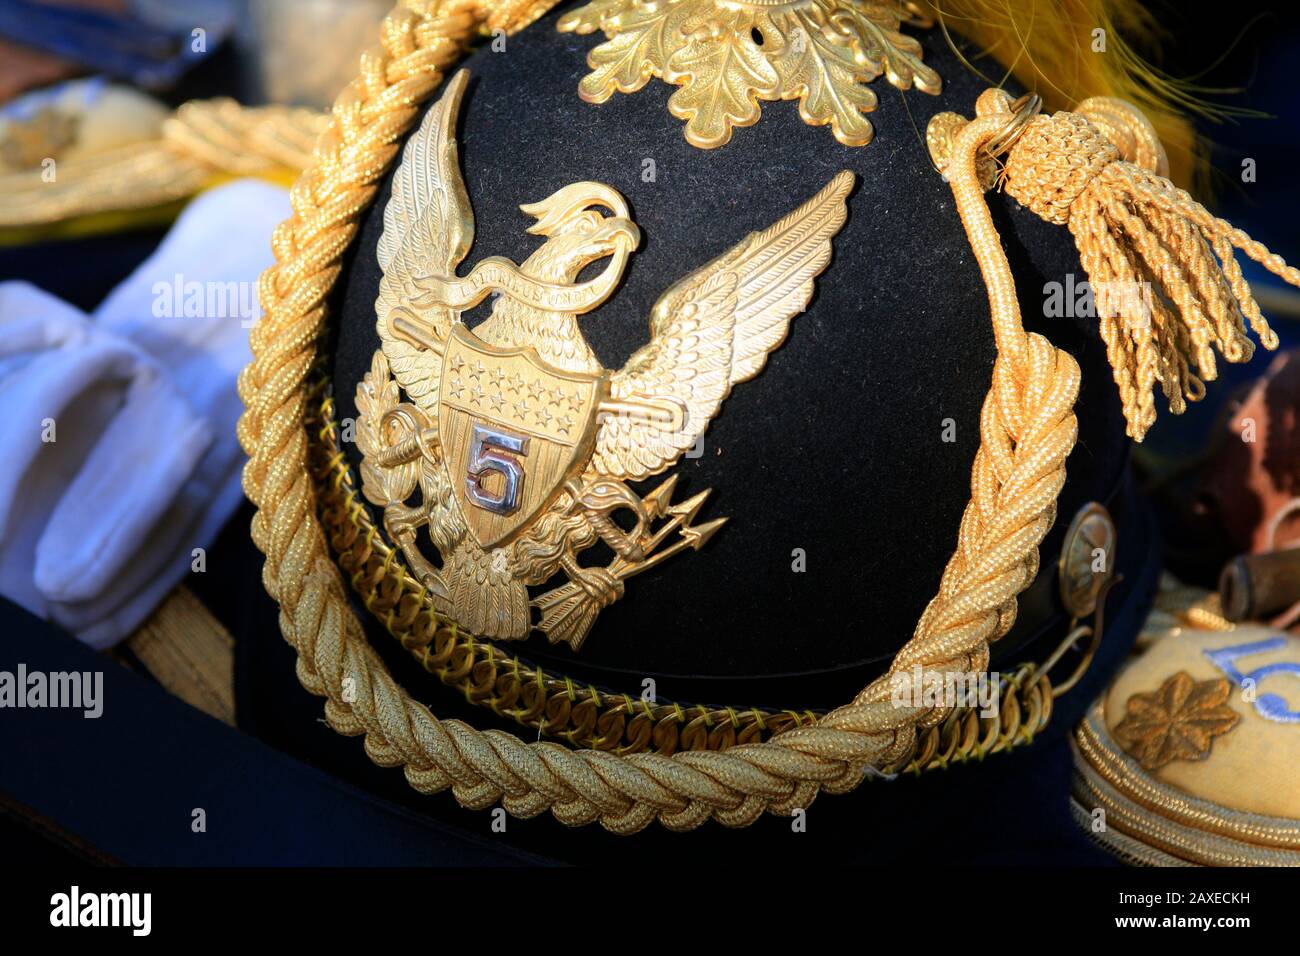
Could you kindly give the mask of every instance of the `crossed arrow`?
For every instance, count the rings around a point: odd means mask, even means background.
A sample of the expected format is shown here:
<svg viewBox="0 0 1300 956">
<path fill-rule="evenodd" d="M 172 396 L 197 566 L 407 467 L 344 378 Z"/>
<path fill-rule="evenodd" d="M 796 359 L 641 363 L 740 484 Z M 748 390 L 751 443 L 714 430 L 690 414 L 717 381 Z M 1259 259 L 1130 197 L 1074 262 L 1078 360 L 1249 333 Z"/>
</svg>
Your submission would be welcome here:
<svg viewBox="0 0 1300 956">
<path fill-rule="evenodd" d="M 707 489 L 677 504 L 670 504 L 678 477 L 674 474 L 641 499 L 647 515 L 652 521 L 667 516 L 672 517 L 642 544 L 643 560 L 633 561 L 617 556 L 606 570 L 618 580 L 622 581 L 648 570 L 686 549 L 700 550 L 728 520 L 725 516 L 696 526 L 692 523 L 712 491 Z M 577 651 L 604 605 L 578 583 L 571 581 L 542 595 L 532 603 L 543 612 L 537 627 L 554 643 L 565 642 Z M 676 532 L 680 538 L 667 547 L 657 550 Z"/>
</svg>

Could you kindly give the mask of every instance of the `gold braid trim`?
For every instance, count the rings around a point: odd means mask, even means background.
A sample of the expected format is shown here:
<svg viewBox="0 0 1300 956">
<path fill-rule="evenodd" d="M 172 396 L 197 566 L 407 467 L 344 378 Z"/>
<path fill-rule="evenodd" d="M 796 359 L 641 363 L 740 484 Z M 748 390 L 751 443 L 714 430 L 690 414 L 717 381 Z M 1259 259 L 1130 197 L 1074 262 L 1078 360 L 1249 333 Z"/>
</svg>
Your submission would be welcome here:
<svg viewBox="0 0 1300 956">
<path fill-rule="evenodd" d="M 85 216 L 158 206 L 190 196 L 222 176 L 273 176 L 299 172 L 309 164 L 313 143 L 327 122 L 324 114 L 279 106 L 244 107 L 229 99 L 187 102 L 163 123 L 160 139 L 122 146 L 100 154 L 58 163 L 56 179 L 47 183 L 41 170 L 25 170 L 0 176 L 0 193 L 6 200 L 0 211 L 0 228 L 35 226 Z"/>
<path fill-rule="evenodd" d="M 691 704 L 661 699 L 653 703 L 542 670 L 488 641 L 478 639 L 439 616 L 425 587 L 410 574 L 400 552 L 389 545 L 357 494 L 350 468 L 340 447 L 332 397 L 323 396 L 329 384 L 322 378 L 315 385 L 306 426 L 311 443 L 309 453 L 319 516 L 338 563 L 367 610 L 437 679 L 460 692 L 467 701 L 528 728 L 574 745 L 625 754 L 648 751 L 669 755 L 679 750 L 724 750 L 737 744 L 761 742 L 789 728 L 815 722 L 822 711 Z M 984 757 L 1031 742 L 1050 720 L 1053 696 L 1048 674 L 1031 677 L 1039 668 L 1025 663 L 1003 684 L 996 717 L 986 717 L 969 707 L 957 707 L 944 723 L 918 736 L 914 750 L 891 769 L 897 772 L 918 773 Z"/>
<path fill-rule="evenodd" d="M 481 809 L 497 804 L 524 819 L 546 811 L 570 826 L 597 821 L 615 833 L 635 833 L 656 819 L 671 830 L 690 830 L 712 818 L 727 826 L 749 825 L 765 810 L 782 816 L 809 805 L 820 790 L 842 794 L 856 787 L 871 768 L 889 767 L 914 748 L 917 735 L 944 722 L 952 708 L 894 706 L 887 674 L 812 725 L 793 728 L 763 743 L 739 745 L 722 752 L 614 755 L 598 750 L 572 751 L 548 740 L 529 744 L 505 732 L 476 730 L 457 720 L 441 721 L 393 681 L 356 620 L 315 511 L 305 422 L 310 378 L 326 321 L 325 301 L 341 269 L 340 260 L 424 101 L 485 19 L 485 5 L 452 0 L 395 9 L 382 28 L 382 46 L 362 57 L 361 75 L 340 94 L 312 164 L 290 192 L 294 213 L 272 236 L 277 263 L 263 275 L 259 289 L 266 316 L 251 332 L 253 360 L 240 376 L 240 441 L 251 458 L 244 472 L 244 489 L 257 508 L 252 537 L 267 557 L 263 583 L 281 606 L 281 629 L 299 654 L 298 676 L 308 690 L 326 698 L 325 717 L 340 733 L 364 736 L 367 755 L 383 766 L 402 766 L 411 785 L 427 794 L 450 788 L 461 805 Z M 1038 545 L 1053 523 L 1066 458 L 1075 442 L 1079 369 L 1072 357 L 1022 327 L 1012 276 L 976 178 L 975 152 L 1006 126 L 1003 117 L 981 117 L 962 130 L 949 173 L 957 205 L 988 287 L 998 353 L 980 422 L 981 444 L 972 471 L 972 495 L 939 590 L 891 668 L 906 682 L 914 664 L 933 676 L 986 669 L 989 642 L 1002 636 L 1014 620 L 1017 594 L 1032 581 L 1038 566 Z"/>
<path fill-rule="evenodd" d="M 327 116 L 311 110 L 278 106 L 245 107 L 230 99 L 222 98 L 208 101 L 191 101 L 180 106 L 174 115 L 163 122 L 163 142 L 173 153 L 209 167 L 210 171 L 242 176 L 264 175 L 279 168 L 300 171 L 310 164 L 314 142 L 327 123 Z"/>
</svg>

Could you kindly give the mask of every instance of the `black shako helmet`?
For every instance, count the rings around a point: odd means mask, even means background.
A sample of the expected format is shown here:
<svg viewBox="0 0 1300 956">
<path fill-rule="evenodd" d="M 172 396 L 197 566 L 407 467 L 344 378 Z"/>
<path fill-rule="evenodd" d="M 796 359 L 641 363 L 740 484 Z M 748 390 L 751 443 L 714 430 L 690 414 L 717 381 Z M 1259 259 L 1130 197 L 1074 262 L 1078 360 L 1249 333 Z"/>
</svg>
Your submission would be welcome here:
<svg viewBox="0 0 1300 956">
<path fill-rule="evenodd" d="M 1126 103 L 1096 99 L 1052 117 L 1013 80 L 995 92 L 966 65 L 981 49 L 948 30 L 927 29 L 910 4 L 813 0 L 774 7 L 707 0 L 601 0 L 588 6 L 411 4 L 395 10 L 295 192 L 297 216 L 282 228 L 243 391 L 254 531 L 303 683 L 328 699 L 328 720 L 426 793 L 450 787 L 461 804 L 634 833 L 656 820 L 674 830 L 802 813 L 818 790 L 847 791 L 865 778 L 947 766 L 1036 742 L 1059 756 L 1065 734 L 1131 642 L 1159 571 L 1149 518 L 1129 479 L 1126 432 L 1141 437 L 1157 382 L 1176 405 L 1208 376 L 1204 348 L 1244 359 L 1251 341 L 1219 315 L 1238 282 L 1172 293 L 1143 268 L 1153 227 L 1105 230 L 1110 195 L 1148 224 L 1175 215 L 1167 163 L 1151 124 Z M 845 815 L 941 808 L 952 795 L 930 775 L 859 793 Z M 1095 284 L 1128 277 L 1153 286 L 1151 335 L 1124 332 L 1135 310 Z M 1028 764 L 995 757 L 962 784 L 993 793 L 1000 759 L 1021 775 Z M 1185 334 L 1170 319 L 1201 302 L 1215 334 Z M 1100 275 L 1101 262 L 1138 264 Z"/>
</svg>

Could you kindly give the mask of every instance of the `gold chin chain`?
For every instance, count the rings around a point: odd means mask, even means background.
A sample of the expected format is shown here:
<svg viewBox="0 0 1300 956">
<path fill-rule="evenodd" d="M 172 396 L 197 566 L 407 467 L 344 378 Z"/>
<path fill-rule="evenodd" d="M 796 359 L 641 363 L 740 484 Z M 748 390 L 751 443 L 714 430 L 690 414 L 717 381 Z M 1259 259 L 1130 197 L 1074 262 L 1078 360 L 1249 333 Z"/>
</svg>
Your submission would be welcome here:
<svg viewBox="0 0 1300 956">
<path fill-rule="evenodd" d="M 277 261 L 259 287 L 266 317 L 251 332 L 253 360 L 240 377 L 242 445 L 249 455 L 244 488 L 258 510 L 251 527 L 254 541 L 267 557 L 263 582 L 281 607 L 282 630 L 299 655 L 298 677 L 311 692 L 326 697 L 325 717 L 341 734 L 364 735 L 367 754 L 383 766 L 402 766 L 409 782 L 424 793 L 450 789 L 463 806 L 480 809 L 497 805 L 522 818 L 548 811 L 569 826 L 598 822 L 615 833 L 633 833 L 656 821 L 673 830 L 690 830 L 712 819 L 729 826 L 747 826 L 765 812 L 785 815 L 809 805 L 819 792 L 844 793 L 913 752 L 918 738 L 944 723 L 955 709 L 942 703 L 895 703 L 899 683 L 987 670 L 989 643 L 1004 635 L 1015 619 L 1017 596 L 1038 574 L 1038 545 L 1056 519 L 1056 504 L 1075 437 L 1079 369 L 1072 357 L 1022 326 L 1014 282 L 976 174 L 981 149 L 1007 129 L 1010 103 L 981 100 L 981 114 L 955 135 L 946 173 L 988 290 L 997 354 L 980 424 L 981 442 L 972 470 L 972 495 L 938 591 L 886 674 L 840 708 L 766 741 L 717 752 L 616 755 L 477 730 L 456 720 L 440 720 L 397 685 L 367 641 L 316 514 L 304 421 L 327 316 L 325 303 L 364 214 L 443 73 L 499 9 L 492 3 L 411 3 L 394 10 L 381 31 L 382 46 L 363 58 L 360 76 L 339 95 L 310 167 L 293 189 L 294 214 L 272 238 Z M 1298 284 L 1300 274 L 1166 184 L 1105 153 L 1105 140 L 1072 113 L 1031 120 L 1011 147 L 1005 170 L 1009 190 L 1051 220 L 1083 224 L 1121 222 L 1128 241 L 1112 233 L 1094 240 L 1121 263 L 1162 263 L 1164 276 L 1176 276 L 1178 259 L 1148 243 L 1152 220 L 1166 223 L 1159 234 L 1182 255 L 1195 256 L 1206 246 L 1191 230 L 1207 235 L 1224 268 L 1191 290 L 1178 286 L 1168 308 L 1185 322 L 1216 321 L 1219 295 L 1234 295 L 1254 320 L 1231 255 L 1233 245 Z M 1182 343 L 1173 327 L 1146 337 L 1152 349 L 1134 352 L 1138 385 L 1157 379 L 1149 358 Z M 1116 346 L 1126 369 L 1130 353 Z"/>
<path fill-rule="evenodd" d="M 408 569 L 399 550 L 391 546 L 373 523 L 356 489 L 353 474 L 338 441 L 339 430 L 326 378 L 319 379 L 306 422 L 319 516 L 339 566 L 369 613 L 430 673 L 471 702 L 511 721 L 577 747 L 589 747 L 621 755 L 651 751 L 667 756 L 680 751 L 724 750 L 737 745 L 762 742 L 789 729 L 814 723 L 825 711 L 689 704 L 661 698 L 652 703 L 546 671 L 459 628 L 437 612 L 429 592 Z M 1100 641 L 1100 607 L 1106 587 L 1101 588 L 1095 625 L 1072 623 L 1069 633 L 1053 656 L 1041 665 L 1023 664 L 1009 676 L 1003 674 L 994 705 L 996 714 L 976 706 L 960 706 L 943 723 L 918 736 L 913 750 L 884 773 L 917 773 L 973 760 L 1029 744 L 1050 721 L 1053 700 L 1070 687 L 1054 688 L 1048 675 L 1057 662 L 1085 636 L 1093 652 Z M 1089 651 L 1075 665 L 1080 676 L 1092 659 Z"/>
</svg>

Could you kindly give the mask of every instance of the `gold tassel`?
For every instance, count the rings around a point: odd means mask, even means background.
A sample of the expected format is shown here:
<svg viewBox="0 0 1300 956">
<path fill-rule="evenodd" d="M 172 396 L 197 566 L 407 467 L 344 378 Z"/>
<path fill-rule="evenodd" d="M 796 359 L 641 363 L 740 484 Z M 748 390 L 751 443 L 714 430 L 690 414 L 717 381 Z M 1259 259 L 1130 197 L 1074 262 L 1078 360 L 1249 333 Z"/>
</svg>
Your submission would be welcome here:
<svg viewBox="0 0 1300 956">
<path fill-rule="evenodd" d="M 1235 258 L 1235 248 L 1290 284 L 1300 286 L 1300 271 L 1230 224 L 1214 216 L 1162 175 L 1168 164 L 1153 127 L 1134 106 L 1114 98 L 1096 97 L 1082 103 L 1075 111 L 1015 120 L 1009 96 L 1000 90 L 988 90 L 976 103 L 979 116 L 1007 113 L 1009 122 L 1018 122 L 999 176 L 1007 193 L 1048 221 L 1069 226 L 1085 269 L 1131 437 L 1140 442 L 1156 418 L 1153 391 L 1158 382 L 1176 415 L 1205 394 L 1204 383 L 1217 377 L 1215 350 L 1231 363 L 1248 361 L 1254 350 L 1247 323 L 1267 350 L 1276 348 L 1279 340 L 1261 313 Z"/>
<path fill-rule="evenodd" d="M 969 61 L 951 36 L 958 33 L 995 61 L 1025 89 L 1041 95 L 1046 110 L 1074 109 L 1088 97 L 1118 97 L 1139 107 L 1169 151 L 1169 170 L 1159 173 L 1185 188 L 1208 179 L 1205 150 L 1189 118 L 1226 119 L 1236 111 L 1210 101 L 1203 86 L 1167 75 L 1142 54 L 1165 48 L 1173 41 L 1156 5 L 1126 0 L 1028 0 L 919 0 L 970 71 L 996 86 L 1004 74 L 979 57 Z M 1099 55 L 1094 45 L 1099 36 L 1105 37 L 1106 53 Z"/>
</svg>

